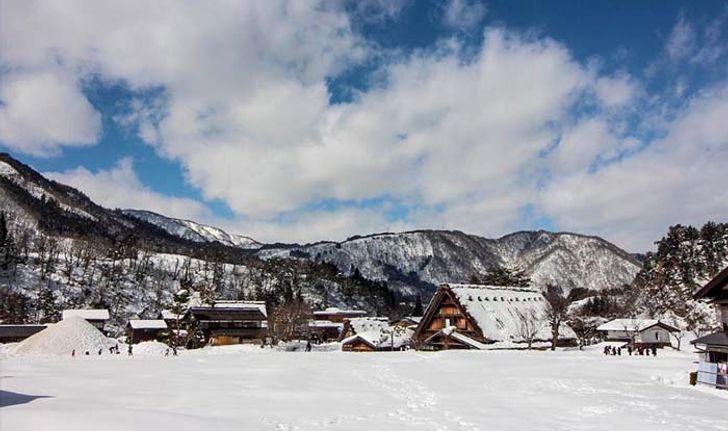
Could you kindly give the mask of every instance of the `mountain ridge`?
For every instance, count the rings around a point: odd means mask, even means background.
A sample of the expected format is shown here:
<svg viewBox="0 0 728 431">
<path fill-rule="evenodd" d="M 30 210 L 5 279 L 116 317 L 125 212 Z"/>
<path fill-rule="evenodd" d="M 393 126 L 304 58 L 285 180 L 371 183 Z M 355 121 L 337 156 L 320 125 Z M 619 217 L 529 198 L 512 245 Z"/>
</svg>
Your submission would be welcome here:
<svg viewBox="0 0 728 431">
<path fill-rule="evenodd" d="M 634 256 L 601 237 L 571 232 L 519 231 L 492 238 L 469 234 L 459 230 L 418 229 L 401 232 L 382 232 L 352 236 L 343 241 L 322 241 L 306 244 L 263 244 L 247 236 L 231 234 L 221 229 L 192 221 L 172 218 L 146 210 L 109 210 L 93 202 L 88 196 L 73 188 L 46 178 L 28 166 L 4 152 L 0 157 L 0 190 L 4 196 L 27 201 L 26 211 L 35 217 L 39 228 L 61 235 L 98 235 L 116 241 L 130 235 L 157 252 L 174 252 L 210 256 L 209 249 L 201 254 L 200 249 L 213 247 L 216 256 L 222 254 L 233 260 L 249 254 L 264 260 L 275 258 L 302 259 L 333 265 L 342 273 L 351 275 L 357 272 L 367 279 L 388 283 L 403 294 L 428 296 L 438 283 L 467 281 L 470 277 L 500 266 L 519 266 L 532 278 L 535 286 L 542 288 L 549 284 L 558 284 L 566 291 L 579 287 L 595 290 L 603 290 L 631 283 L 641 266 Z M 61 223 L 44 225 L 57 218 Z M 45 211 L 53 217 L 42 217 Z"/>
</svg>

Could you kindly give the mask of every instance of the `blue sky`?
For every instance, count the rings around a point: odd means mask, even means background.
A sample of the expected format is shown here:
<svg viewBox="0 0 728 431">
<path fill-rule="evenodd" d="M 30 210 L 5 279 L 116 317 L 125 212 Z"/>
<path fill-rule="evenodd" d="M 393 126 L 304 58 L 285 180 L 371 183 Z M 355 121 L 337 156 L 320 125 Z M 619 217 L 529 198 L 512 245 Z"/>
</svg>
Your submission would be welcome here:
<svg viewBox="0 0 728 431">
<path fill-rule="evenodd" d="M 445 228 L 492 236 L 524 229 L 566 230 L 602 235 L 632 250 L 647 250 L 670 224 L 724 221 L 728 205 L 722 172 L 728 150 L 726 126 L 728 83 L 728 3 L 721 1 L 696 2 L 400 1 L 241 2 L 231 5 L 202 5 L 191 2 L 65 3 L 9 1 L 1 2 L 0 147 L 52 177 L 76 186 L 106 206 L 140 208 L 217 225 L 267 241 L 313 241 L 386 230 Z"/>
</svg>

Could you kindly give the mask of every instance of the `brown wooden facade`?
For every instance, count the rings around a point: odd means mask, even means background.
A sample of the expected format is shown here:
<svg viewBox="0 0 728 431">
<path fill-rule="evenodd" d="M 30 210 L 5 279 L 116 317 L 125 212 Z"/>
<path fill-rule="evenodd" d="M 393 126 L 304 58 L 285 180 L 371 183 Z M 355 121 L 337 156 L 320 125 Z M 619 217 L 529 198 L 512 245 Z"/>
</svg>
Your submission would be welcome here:
<svg viewBox="0 0 728 431">
<path fill-rule="evenodd" d="M 416 329 L 413 338 L 416 347 L 422 349 L 432 349 L 436 350 L 453 348 L 458 349 L 471 347 L 449 337 L 442 336 L 434 337 L 439 332 L 449 326 L 453 326 L 461 333 L 483 344 L 488 342 L 475 321 L 465 310 L 447 285 L 443 285 L 438 290 L 430 302 L 422 319 Z"/>
<path fill-rule="evenodd" d="M 376 346 L 368 341 L 362 337 L 355 336 L 348 340 L 344 341 L 342 344 L 342 351 L 349 352 L 374 352 L 378 350 Z"/>
</svg>

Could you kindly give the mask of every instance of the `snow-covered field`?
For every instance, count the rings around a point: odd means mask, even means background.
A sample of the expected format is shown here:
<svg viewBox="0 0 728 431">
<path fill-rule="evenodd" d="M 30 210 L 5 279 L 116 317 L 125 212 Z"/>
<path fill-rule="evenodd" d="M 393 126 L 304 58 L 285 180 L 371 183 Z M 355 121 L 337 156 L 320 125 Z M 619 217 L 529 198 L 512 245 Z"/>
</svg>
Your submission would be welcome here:
<svg viewBox="0 0 728 431">
<path fill-rule="evenodd" d="M 728 430 L 728 396 L 712 389 L 690 387 L 687 383 L 694 356 L 687 353 L 663 352 L 657 357 L 603 357 L 599 345 L 588 351 L 527 352 L 523 351 L 351 353 L 333 352 L 292 353 L 266 350 L 248 346 L 230 346 L 187 352 L 178 357 L 108 355 L 47 358 L 7 357 L 0 359 L 0 427 L 1 431 L 83 430 L 277 430 L 340 429 L 394 430 L 409 429 L 432 430 Z"/>
</svg>

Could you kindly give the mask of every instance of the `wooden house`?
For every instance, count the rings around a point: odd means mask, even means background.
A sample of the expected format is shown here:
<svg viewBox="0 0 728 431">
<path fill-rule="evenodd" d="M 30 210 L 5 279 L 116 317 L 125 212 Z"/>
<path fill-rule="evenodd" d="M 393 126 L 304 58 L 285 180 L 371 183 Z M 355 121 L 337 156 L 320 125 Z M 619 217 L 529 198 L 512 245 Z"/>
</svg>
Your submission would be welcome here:
<svg viewBox="0 0 728 431">
<path fill-rule="evenodd" d="M 324 321 L 328 321 L 336 323 L 343 323 L 347 319 L 365 317 L 368 312 L 361 310 L 352 310 L 341 309 L 334 307 L 330 307 L 323 310 L 315 311 L 313 312 L 314 320 Z"/>
<path fill-rule="evenodd" d="M 340 338 L 342 340 L 351 336 L 365 332 L 380 332 L 385 330 L 390 326 L 387 317 L 357 317 L 355 318 L 348 318 L 344 320 L 342 332 Z"/>
<path fill-rule="evenodd" d="M 200 341 L 205 344 L 220 345 L 238 344 L 246 342 L 261 342 L 267 335 L 267 314 L 265 302 L 261 301 L 217 301 L 211 305 L 190 307 L 185 315 L 185 321 L 187 328 L 200 337 Z"/>
<path fill-rule="evenodd" d="M 37 324 L 12 324 L 8 325 L 0 325 L 0 343 L 10 343 L 22 341 L 27 338 L 41 331 L 47 327 L 47 325 Z"/>
<path fill-rule="evenodd" d="M 146 341 L 159 340 L 165 334 L 163 334 L 168 328 L 167 323 L 163 320 L 132 319 L 128 321 L 126 329 L 128 339 L 131 344 L 135 344 Z"/>
<path fill-rule="evenodd" d="M 62 319 L 66 319 L 70 317 L 81 317 L 103 332 L 104 327 L 110 316 L 109 311 L 105 309 L 71 309 L 62 311 Z"/>
<path fill-rule="evenodd" d="M 640 347 L 658 347 L 671 346 L 671 333 L 679 332 L 678 329 L 662 321 L 653 319 L 624 319 L 620 318 L 605 323 L 597 327 L 597 331 L 603 334 L 607 341 L 616 341 L 623 342 L 627 344 L 631 343 L 635 346 Z"/>
<path fill-rule="evenodd" d="M 403 326 L 391 325 L 386 317 L 361 317 L 346 319 L 344 323 L 341 342 L 343 351 L 367 352 L 370 351 L 383 351 L 404 350 L 410 347 L 413 330 Z"/>
<path fill-rule="evenodd" d="M 325 342 L 340 339 L 343 331 L 344 325 L 343 323 L 334 322 L 325 320 L 310 320 L 308 323 L 308 331 L 312 339 L 319 342 Z"/>
<path fill-rule="evenodd" d="M 428 305 L 422 318 L 413 335 L 413 342 L 417 348 L 429 350 L 454 349 L 481 349 L 492 343 L 523 343 L 527 341 L 523 331 L 524 324 L 528 319 L 543 321 L 548 304 L 540 291 L 526 288 L 493 286 L 466 284 L 445 284 L 440 286 Z M 559 333 L 559 343 L 570 344 L 576 341 L 576 334 L 567 325 L 562 324 Z M 552 334 L 547 324 L 538 324 L 538 329 L 531 337 L 534 342 L 550 340 Z"/>
<path fill-rule="evenodd" d="M 722 389 L 728 389 L 728 268 L 726 268 L 693 295 L 695 299 L 706 300 L 715 305 L 720 327 L 717 331 L 705 336 L 695 339 L 691 343 L 702 349 L 698 372 L 698 382 Z"/>
<path fill-rule="evenodd" d="M 357 334 L 342 340 L 342 351 L 351 352 L 374 352 L 378 350 L 378 339 L 373 339 L 373 337 L 368 337 L 365 335 L 361 335 Z"/>
</svg>

